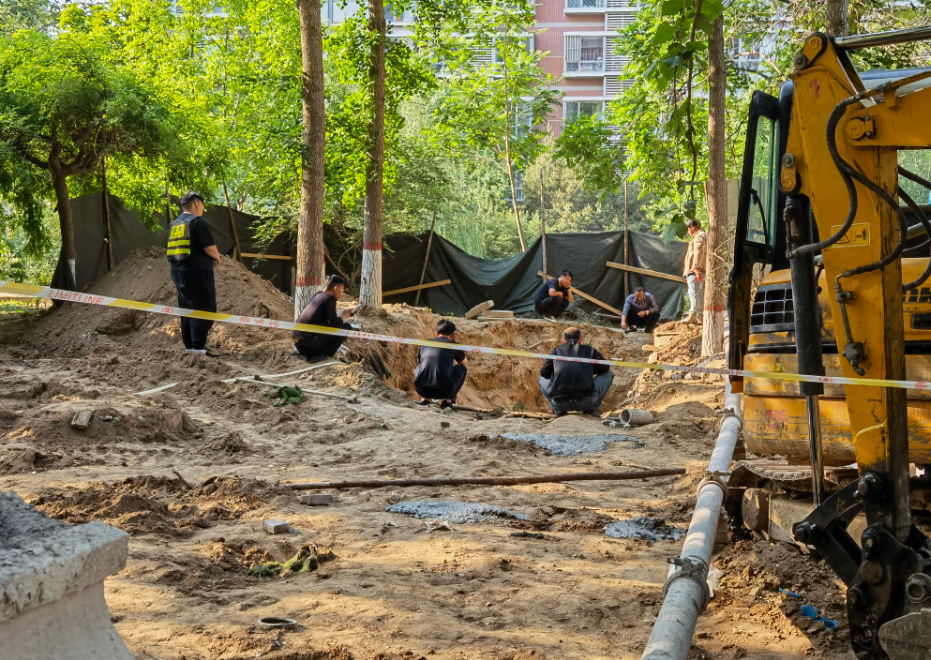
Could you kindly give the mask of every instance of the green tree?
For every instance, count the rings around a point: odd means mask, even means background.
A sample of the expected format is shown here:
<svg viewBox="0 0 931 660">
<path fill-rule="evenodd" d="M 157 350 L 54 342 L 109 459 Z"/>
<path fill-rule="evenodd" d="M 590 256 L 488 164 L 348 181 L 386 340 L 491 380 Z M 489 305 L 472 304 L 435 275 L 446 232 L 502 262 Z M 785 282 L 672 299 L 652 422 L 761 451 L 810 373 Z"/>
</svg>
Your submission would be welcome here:
<svg viewBox="0 0 931 660">
<path fill-rule="evenodd" d="M 39 232 L 36 215 L 41 197 L 51 188 L 56 202 L 62 240 L 62 249 L 73 286 L 75 269 L 74 228 L 69 195 L 69 178 L 92 175 L 104 157 L 113 154 L 117 170 L 144 172 L 158 162 L 176 167 L 175 173 L 191 172 L 189 147 L 177 137 L 189 131 L 183 116 L 158 99 L 154 91 L 141 83 L 129 72 L 108 62 L 101 44 L 83 30 L 82 16 L 76 10 L 62 14 L 61 32 L 54 38 L 35 31 L 23 31 L 0 38 L 0 156 L 5 174 L 0 179 L 0 195 L 13 199 L 28 217 L 23 226 Z M 148 190 L 141 197 L 158 197 L 160 192 Z"/>
<path fill-rule="evenodd" d="M 554 89 L 556 81 L 542 70 L 540 64 L 546 53 L 527 48 L 528 41 L 532 36 L 533 7 L 529 5 L 496 5 L 476 11 L 472 37 L 459 40 L 459 50 L 446 62 L 451 76 L 442 87 L 436 104 L 434 130 L 436 139 L 457 154 L 484 151 L 491 155 L 508 176 L 513 212 L 522 251 L 526 249 L 520 215 L 517 178 L 519 170 L 529 165 L 544 149 L 546 136 L 545 119 L 561 98 L 561 92 Z M 485 62 L 476 63 L 476 51 L 487 51 Z"/>
</svg>

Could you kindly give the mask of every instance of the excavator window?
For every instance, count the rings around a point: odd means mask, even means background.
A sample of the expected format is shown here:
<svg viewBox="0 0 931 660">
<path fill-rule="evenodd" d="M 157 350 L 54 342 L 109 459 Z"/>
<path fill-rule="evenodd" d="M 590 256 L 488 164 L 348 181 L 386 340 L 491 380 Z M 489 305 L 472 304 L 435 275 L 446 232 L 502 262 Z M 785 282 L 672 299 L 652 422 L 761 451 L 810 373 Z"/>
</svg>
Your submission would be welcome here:
<svg viewBox="0 0 931 660">
<path fill-rule="evenodd" d="M 778 123 L 765 115 L 758 115 L 757 120 L 757 129 L 754 147 L 752 177 L 749 183 L 751 204 L 749 209 L 746 238 L 749 242 L 765 245 L 772 251 L 775 247 L 774 242 L 776 210 L 775 206 L 778 194 L 777 190 L 779 130 Z"/>
</svg>

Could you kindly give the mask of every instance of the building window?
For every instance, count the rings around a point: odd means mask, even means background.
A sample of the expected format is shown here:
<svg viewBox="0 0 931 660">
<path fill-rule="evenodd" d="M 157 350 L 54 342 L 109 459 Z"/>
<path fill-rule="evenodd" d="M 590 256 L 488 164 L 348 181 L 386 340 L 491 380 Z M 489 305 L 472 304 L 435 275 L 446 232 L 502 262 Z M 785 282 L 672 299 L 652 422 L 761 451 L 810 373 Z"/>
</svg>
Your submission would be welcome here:
<svg viewBox="0 0 931 660">
<path fill-rule="evenodd" d="M 402 11 L 396 12 L 392 6 L 389 4 L 385 6 L 386 21 L 390 23 L 399 24 L 414 23 L 414 12 L 412 6 Z"/>
<path fill-rule="evenodd" d="M 603 9 L 606 5 L 605 0 L 567 0 L 566 9 Z"/>
<path fill-rule="evenodd" d="M 604 118 L 604 101 L 564 101 L 564 118 L 565 122 L 571 122 L 581 117 L 592 117 L 601 120 Z"/>
<path fill-rule="evenodd" d="M 601 36 L 595 37 L 576 35 L 565 35 L 565 72 L 569 73 L 578 72 L 593 72 L 600 73 L 605 71 L 605 37 Z"/>
</svg>

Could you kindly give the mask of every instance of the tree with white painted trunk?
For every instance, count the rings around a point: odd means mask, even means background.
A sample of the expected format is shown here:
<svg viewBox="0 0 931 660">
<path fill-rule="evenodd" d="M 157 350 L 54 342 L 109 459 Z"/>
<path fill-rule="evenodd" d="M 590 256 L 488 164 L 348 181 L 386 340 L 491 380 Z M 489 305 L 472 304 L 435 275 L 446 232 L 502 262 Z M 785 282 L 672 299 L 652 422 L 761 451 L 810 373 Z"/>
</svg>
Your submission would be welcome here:
<svg viewBox="0 0 931 660">
<path fill-rule="evenodd" d="M 726 124 L 725 105 L 727 74 L 725 59 L 724 26 L 724 14 L 719 14 L 713 25 L 708 41 L 708 177 L 705 184 L 705 199 L 707 211 L 706 268 L 703 319 L 702 356 L 710 356 L 723 351 L 725 293 L 727 284 L 726 257 L 723 251 L 727 249 L 727 189 L 725 163 Z"/>
<path fill-rule="evenodd" d="M 296 319 L 307 305 L 314 294 L 322 289 L 325 275 L 323 225 L 325 147 L 325 123 L 324 70 L 322 22 L 318 0 L 297 0 L 300 22 L 302 65 L 302 80 L 301 93 L 303 116 L 300 215 L 298 226 L 296 251 L 297 255 L 294 300 L 294 313 Z"/>
</svg>

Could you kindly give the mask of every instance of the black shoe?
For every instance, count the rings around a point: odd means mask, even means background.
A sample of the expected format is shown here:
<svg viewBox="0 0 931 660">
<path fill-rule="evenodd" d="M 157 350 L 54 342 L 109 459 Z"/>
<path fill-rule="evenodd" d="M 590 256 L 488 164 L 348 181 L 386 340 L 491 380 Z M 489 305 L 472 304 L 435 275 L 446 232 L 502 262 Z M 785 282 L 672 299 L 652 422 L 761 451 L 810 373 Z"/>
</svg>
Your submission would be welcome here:
<svg viewBox="0 0 931 660">
<path fill-rule="evenodd" d="M 589 416 L 600 418 L 600 417 L 599 413 L 595 410 L 587 410 L 582 414 Z"/>
<path fill-rule="evenodd" d="M 454 404 L 450 401 L 444 400 L 440 405 L 441 410 L 442 409 L 447 409 L 452 408 Z"/>
<path fill-rule="evenodd" d="M 221 357 L 217 354 L 213 353 L 209 351 L 205 351 L 204 355 L 205 355 L 210 358 L 216 358 Z"/>
<path fill-rule="evenodd" d="M 425 399 L 421 399 L 418 403 L 418 405 L 425 406 L 429 405 L 432 402 L 428 399 L 424 398 Z"/>
<path fill-rule="evenodd" d="M 569 414 L 567 411 L 559 410 L 553 410 L 553 415 L 557 417 L 561 417 L 565 416 Z"/>
</svg>

